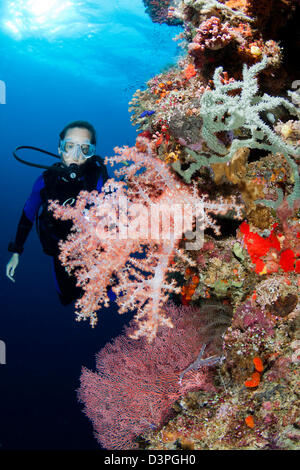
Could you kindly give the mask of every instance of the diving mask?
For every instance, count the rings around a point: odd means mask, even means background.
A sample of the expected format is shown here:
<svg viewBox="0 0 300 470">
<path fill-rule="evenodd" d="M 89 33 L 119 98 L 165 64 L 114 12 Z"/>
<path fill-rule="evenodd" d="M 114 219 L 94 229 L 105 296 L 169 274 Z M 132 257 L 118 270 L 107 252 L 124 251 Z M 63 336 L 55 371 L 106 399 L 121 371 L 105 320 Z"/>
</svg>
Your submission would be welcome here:
<svg viewBox="0 0 300 470">
<path fill-rule="evenodd" d="M 79 159 L 81 155 L 85 158 L 87 159 L 95 155 L 96 147 L 92 144 L 88 142 L 84 143 L 74 142 L 72 140 L 66 139 L 67 140 L 62 140 L 60 143 L 60 148 L 62 152 L 73 158 L 78 160 Z"/>
</svg>

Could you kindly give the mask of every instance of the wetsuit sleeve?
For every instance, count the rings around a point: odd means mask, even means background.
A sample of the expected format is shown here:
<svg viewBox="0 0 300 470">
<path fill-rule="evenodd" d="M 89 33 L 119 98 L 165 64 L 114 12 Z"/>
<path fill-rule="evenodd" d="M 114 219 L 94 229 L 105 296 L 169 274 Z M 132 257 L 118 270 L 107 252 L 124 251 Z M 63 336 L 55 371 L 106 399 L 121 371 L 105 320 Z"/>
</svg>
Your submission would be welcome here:
<svg viewBox="0 0 300 470">
<path fill-rule="evenodd" d="M 27 200 L 24 206 L 21 217 L 18 224 L 15 240 L 10 242 L 8 246 L 8 251 L 21 254 L 23 251 L 25 242 L 31 230 L 36 214 L 37 214 L 42 203 L 41 190 L 45 185 L 42 174 L 36 181 L 33 186 L 31 194 Z"/>
<path fill-rule="evenodd" d="M 96 188 L 98 192 L 101 192 L 103 185 L 103 178 L 101 173 L 97 182 L 97 186 Z"/>
</svg>

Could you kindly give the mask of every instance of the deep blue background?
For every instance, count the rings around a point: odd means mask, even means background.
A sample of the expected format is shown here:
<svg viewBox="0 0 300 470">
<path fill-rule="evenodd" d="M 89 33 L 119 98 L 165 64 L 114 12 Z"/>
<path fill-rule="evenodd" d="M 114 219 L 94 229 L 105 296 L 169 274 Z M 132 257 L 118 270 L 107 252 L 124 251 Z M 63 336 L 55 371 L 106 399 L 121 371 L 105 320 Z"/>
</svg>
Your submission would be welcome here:
<svg viewBox="0 0 300 470">
<path fill-rule="evenodd" d="M 34 145 L 57 153 L 58 134 L 67 122 L 79 119 L 88 120 L 95 126 L 98 136 L 97 152 L 103 156 L 112 155 L 114 146 L 134 145 L 136 130 L 131 126 L 128 105 L 134 91 L 168 64 L 173 62 L 179 50 L 172 39 L 180 29 L 153 24 L 145 13 L 141 0 L 124 0 L 109 2 L 102 0 L 106 7 L 105 16 L 101 19 L 101 1 L 76 2 L 84 7 L 74 28 L 72 15 L 65 17 L 65 24 L 61 15 L 59 34 L 49 33 L 51 25 L 44 22 L 41 29 L 34 30 L 34 17 L 23 11 L 24 26 L 16 36 L 7 28 L 7 21 L 14 20 L 9 1 L 1 1 L 0 48 L 0 79 L 6 83 L 6 104 L 0 104 L 1 160 L 1 276 L 0 339 L 6 342 L 7 364 L 0 366 L 0 445 L 2 449 L 99 449 L 91 424 L 81 411 L 82 405 L 78 404 L 76 394 L 82 365 L 94 370 L 96 353 L 108 341 L 120 332 L 124 323 L 130 319 L 131 315 L 118 315 L 115 306 L 102 311 L 96 328 L 92 329 L 87 322 L 75 323 L 73 306 L 63 307 L 60 303 L 55 290 L 49 258 L 43 253 L 35 230 L 31 231 L 15 275 L 16 282 L 12 283 L 5 275 L 6 265 L 11 256 L 7 250 L 8 242 L 14 238 L 18 221 L 26 199 L 29 195 L 34 181 L 42 171 L 21 164 L 13 159 L 12 150 L 19 145 Z M 26 154 L 26 158 L 50 164 L 55 162 L 43 154 Z M 88 21 L 93 32 L 91 39 L 87 37 Z M 109 11 L 108 4 L 115 4 L 114 10 Z"/>
</svg>

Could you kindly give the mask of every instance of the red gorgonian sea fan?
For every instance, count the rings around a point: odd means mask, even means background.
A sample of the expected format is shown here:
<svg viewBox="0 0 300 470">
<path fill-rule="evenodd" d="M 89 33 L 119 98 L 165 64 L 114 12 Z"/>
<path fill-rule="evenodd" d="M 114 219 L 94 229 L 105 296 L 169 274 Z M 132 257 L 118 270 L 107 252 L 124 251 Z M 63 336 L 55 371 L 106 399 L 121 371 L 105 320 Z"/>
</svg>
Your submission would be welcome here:
<svg viewBox="0 0 300 470">
<path fill-rule="evenodd" d="M 216 214 L 225 214 L 230 211 L 235 211 L 234 217 L 241 218 L 242 206 L 238 205 L 233 197 L 228 202 L 222 198 L 209 202 L 206 195 L 199 196 L 197 187 L 190 188 L 181 181 L 165 162 L 153 156 L 148 140 L 144 139 L 145 152 L 138 151 L 136 147 L 115 148 L 116 155 L 106 160 L 112 165 L 126 162 L 126 166 L 115 171 L 117 177 L 125 177 L 126 182 L 112 179 L 108 180 L 100 193 L 82 191 L 77 198 L 75 206 L 60 206 L 56 200 L 48 207 L 54 211 L 54 216 L 63 220 L 71 219 L 74 224 L 66 241 L 60 243 L 60 258 L 69 273 L 73 272 L 77 279 L 77 283 L 84 291 L 84 295 L 75 303 L 77 320 L 88 319 L 93 327 L 97 321 L 97 311 L 102 305 L 109 306 L 107 287 L 116 275 L 119 284 L 113 287 L 120 313 L 138 309 L 135 318 L 137 330 L 131 335 L 136 338 L 147 335 L 148 341 L 152 341 L 160 324 L 172 327 L 172 322 L 163 314 L 162 307 L 172 292 L 179 293 L 180 288 L 173 279 L 169 280 L 168 275 L 175 272 L 171 262 L 175 256 L 181 257 L 192 264 L 196 263 L 178 248 L 181 240 L 186 232 L 185 222 L 176 225 L 174 210 L 197 214 L 200 209 L 197 233 L 203 233 L 204 229 L 210 227 L 219 235 L 219 228 L 209 212 Z M 162 208 L 168 219 L 160 218 Z M 142 256 L 135 255 L 138 251 Z M 167 219 L 167 228 L 164 224 Z"/>
<path fill-rule="evenodd" d="M 96 357 L 96 373 L 83 367 L 81 377 L 81 385 L 78 391 L 78 398 L 85 405 L 84 412 L 92 422 L 98 442 L 106 449 L 135 449 L 135 438 L 149 429 L 155 429 L 171 416 L 173 403 L 190 390 L 216 391 L 212 379 L 212 366 L 217 364 L 222 358 L 222 344 L 220 340 L 230 318 L 222 305 L 206 305 L 205 309 L 183 306 L 178 307 L 169 302 L 165 307 L 166 313 L 174 325 L 174 329 L 160 328 L 153 342 L 149 344 L 144 337 L 133 341 L 129 336 L 133 327 L 125 328 L 125 334 L 119 336 L 101 350 Z"/>
</svg>

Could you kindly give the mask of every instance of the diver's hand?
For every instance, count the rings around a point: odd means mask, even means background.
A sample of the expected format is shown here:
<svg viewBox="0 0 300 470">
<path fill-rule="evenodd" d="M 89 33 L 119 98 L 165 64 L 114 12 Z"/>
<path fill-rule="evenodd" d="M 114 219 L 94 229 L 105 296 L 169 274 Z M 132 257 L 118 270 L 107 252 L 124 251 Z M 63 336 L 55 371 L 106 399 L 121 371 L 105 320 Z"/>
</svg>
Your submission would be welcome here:
<svg viewBox="0 0 300 470">
<path fill-rule="evenodd" d="M 15 270 L 18 265 L 19 261 L 19 254 L 14 252 L 11 258 L 7 264 L 6 269 L 6 274 L 9 279 L 14 282 L 15 282 L 15 279 L 13 278 L 15 271 Z"/>
</svg>

